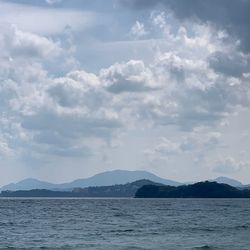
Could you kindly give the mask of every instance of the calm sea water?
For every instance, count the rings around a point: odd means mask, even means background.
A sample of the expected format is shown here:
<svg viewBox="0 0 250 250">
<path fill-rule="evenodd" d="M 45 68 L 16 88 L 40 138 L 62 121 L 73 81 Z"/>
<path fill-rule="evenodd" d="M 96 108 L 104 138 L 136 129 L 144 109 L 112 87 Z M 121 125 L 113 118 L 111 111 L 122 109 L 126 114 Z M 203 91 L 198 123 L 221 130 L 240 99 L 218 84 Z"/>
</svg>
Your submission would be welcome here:
<svg viewBox="0 0 250 250">
<path fill-rule="evenodd" d="M 0 249 L 118 249 L 232 249 L 239 250 L 250 249 L 250 199 L 122 199 L 0 199 Z"/>
</svg>

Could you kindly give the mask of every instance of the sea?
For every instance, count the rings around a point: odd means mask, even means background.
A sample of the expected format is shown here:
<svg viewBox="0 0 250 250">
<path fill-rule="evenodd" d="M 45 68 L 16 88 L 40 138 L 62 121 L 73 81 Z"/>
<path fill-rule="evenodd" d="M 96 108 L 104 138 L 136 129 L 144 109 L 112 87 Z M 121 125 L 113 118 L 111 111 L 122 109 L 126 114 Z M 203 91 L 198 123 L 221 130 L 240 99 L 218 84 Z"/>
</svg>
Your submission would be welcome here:
<svg viewBox="0 0 250 250">
<path fill-rule="evenodd" d="M 0 249 L 91 249 L 119 250 L 132 249 L 136 250 L 149 249 L 163 250 L 202 249 L 250 250 L 250 199 L 132 199 L 61 199 L 43 199 L 39 198 L 25 199 L 1 198 L 0 203 Z"/>
</svg>

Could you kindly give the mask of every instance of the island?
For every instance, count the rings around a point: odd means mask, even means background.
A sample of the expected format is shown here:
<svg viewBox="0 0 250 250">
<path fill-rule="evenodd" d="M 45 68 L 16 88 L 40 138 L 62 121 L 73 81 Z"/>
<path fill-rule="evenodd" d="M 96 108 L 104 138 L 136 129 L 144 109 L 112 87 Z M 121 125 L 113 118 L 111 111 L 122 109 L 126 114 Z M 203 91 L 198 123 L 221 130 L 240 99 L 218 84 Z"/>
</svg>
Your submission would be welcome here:
<svg viewBox="0 0 250 250">
<path fill-rule="evenodd" d="M 250 190 L 244 189 L 239 189 L 226 184 L 222 184 L 215 182 L 206 181 L 204 182 L 199 182 L 194 184 L 186 185 L 182 185 L 177 187 L 164 185 L 160 186 L 158 185 L 145 185 L 138 189 L 135 194 L 135 198 L 250 198 Z"/>
</svg>

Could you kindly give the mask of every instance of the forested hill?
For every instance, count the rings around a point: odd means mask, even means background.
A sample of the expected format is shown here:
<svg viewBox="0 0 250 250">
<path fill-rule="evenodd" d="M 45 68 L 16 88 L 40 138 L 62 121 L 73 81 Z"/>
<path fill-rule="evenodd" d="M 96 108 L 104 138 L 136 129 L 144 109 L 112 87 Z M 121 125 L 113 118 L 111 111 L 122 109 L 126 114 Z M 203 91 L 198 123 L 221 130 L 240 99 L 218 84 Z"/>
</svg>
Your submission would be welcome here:
<svg viewBox="0 0 250 250">
<path fill-rule="evenodd" d="M 144 185 L 162 185 L 156 183 L 149 180 L 140 180 L 125 184 L 107 186 L 79 188 L 75 188 L 71 191 L 55 191 L 44 189 L 21 190 L 13 191 L 2 191 L 0 196 L 3 197 L 134 197 L 137 190 Z"/>
<path fill-rule="evenodd" d="M 241 190 L 226 184 L 221 184 L 214 182 L 204 181 L 206 182 L 199 182 L 194 184 L 188 185 L 184 185 L 176 187 L 170 186 L 145 185 L 137 190 L 135 197 L 138 198 L 250 198 L 250 190 Z"/>
<path fill-rule="evenodd" d="M 83 188 L 75 188 L 71 191 L 56 191 L 44 189 L 21 190 L 13 191 L 2 191 L 0 195 L 2 197 L 125 197 L 148 198 L 250 198 L 250 190 L 244 189 L 239 189 L 226 184 L 220 184 L 216 182 L 199 182 L 194 184 L 178 186 L 179 187 L 169 186 L 165 185 L 156 183 L 149 180 L 139 180 L 131 183 L 116 185 L 91 187 Z"/>
</svg>

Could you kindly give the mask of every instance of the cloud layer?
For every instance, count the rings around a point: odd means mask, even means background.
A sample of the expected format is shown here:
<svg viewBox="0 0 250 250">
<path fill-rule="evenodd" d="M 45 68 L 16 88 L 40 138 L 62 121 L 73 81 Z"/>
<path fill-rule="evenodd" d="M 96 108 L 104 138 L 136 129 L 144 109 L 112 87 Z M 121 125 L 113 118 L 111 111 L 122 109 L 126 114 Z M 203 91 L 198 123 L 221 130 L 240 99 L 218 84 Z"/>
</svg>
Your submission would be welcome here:
<svg viewBox="0 0 250 250">
<path fill-rule="evenodd" d="M 144 164 L 149 167 L 157 158 L 167 165 L 169 160 L 179 166 L 188 158 L 190 169 L 198 163 L 208 167 L 200 177 L 218 172 L 237 173 L 244 171 L 246 164 L 237 163 L 240 156 L 224 142 L 231 140 L 231 135 L 224 135 L 223 130 L 231 129 L 230 119 L 240 113 L 249 109 L 250 93 L 249 89 L 250 69 L 250 59 L 247 41 L 249 33 L 246 29 L 248 24 L 245 9 L 249 6 L 249 1 L 227 4 L 223 1 L 212 1 L 209 6 L 201 1 L 143 1 L 135 0 L 121 3 L 114 8 L 125 10 L 129 5 L 132 16 L 140 9 L 144 14 L 140 19 L 129 22 L 129 15 L 125 16 L 123 22 L 114 34 L 107 28 L 106 33 L 99 31 L 97 14 L 84 10 L 50 7 L 62 4 L 58 1 L 47 1 L 49 7 L 28 6 L 20 4 L 8 4 L 1 1 L 0 5 L 11 10 L 9 15 L 4 16 L 6 22 L 1 22 L 0 43 L 0 117 L 0 157 L 5 160 L 14 159 L 28 165 L 45 164 L 61 164 L 61 159 L 81 160 L 96 165 L 111 164 L 113 168 L 120 168 L 114 164 L 126 163 L 130 145 L 134 143 L 142 159 L 137 162 L 136 155 L 128 164 Z M 23 7 L 23 13 L 38 13 L 42 15 L 55 15 L 67 17 L 72 14 L 75 18 L 57 19 L 53 25 L 35 25 L 28 27 L 26 22 L 13 17 L 13 13 Z M 87 69 L 83 65 L 87 63 L 88 50 L 93 50 L 96 56 L 90 58 L 98 64 L 99 58 L 105 62 L 99 68 Z M 118 161 L 114 152 L 116 143 L 124 154 Z M 144 133 L 145 145 L 136 138 L 140 133 Z M 113 56 L 113 63 L 109 63 L 109 56 Z M 106 23 L 112 23 L 109 18 L 104 19 Z M 179 174 L 172 172 L 173 179 Z M 211 162 L 206 154 L 213 157 Z M 220 10 L 225 7 L 223 16 Z M 241 132 L 238 124 L 235 129 Z M 113 46 L 113 50 L 104 49 Z M 248 162 L 247 158 L 239 162 Z M 232 160 L 223 161 L 224 157 Z M 104 163 L 98 159 L 106 159 Z M 116 14 L 110 14 L 114 19 Z M 126 58 L 121 61 L 116 58 Z M 27 18 L 33 17 L 29 14 Z"/>
</svg>

